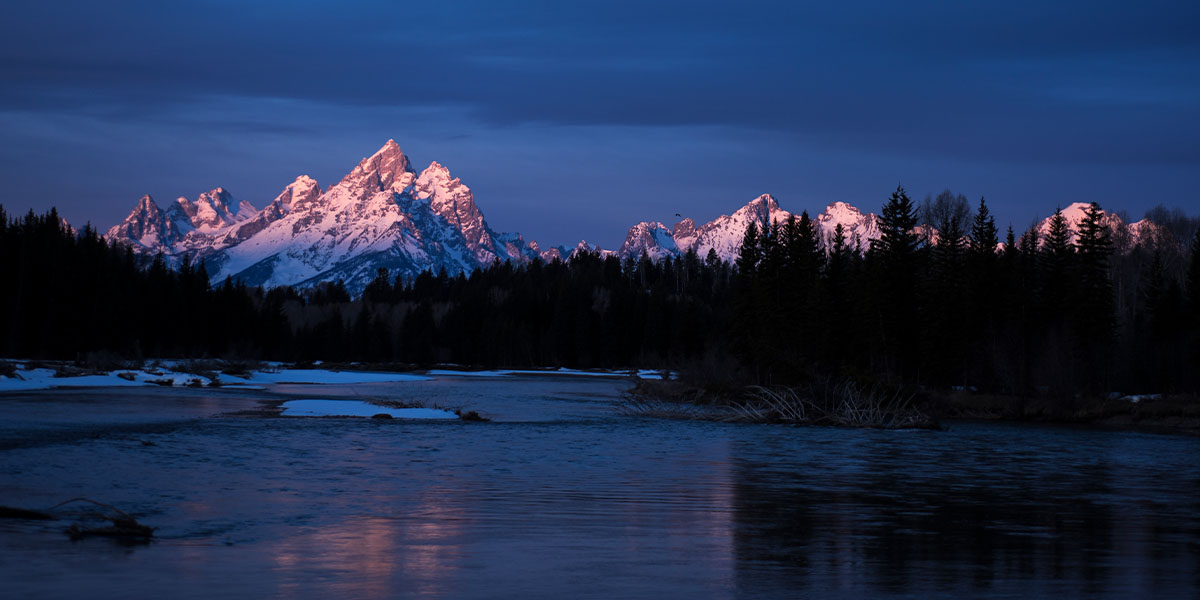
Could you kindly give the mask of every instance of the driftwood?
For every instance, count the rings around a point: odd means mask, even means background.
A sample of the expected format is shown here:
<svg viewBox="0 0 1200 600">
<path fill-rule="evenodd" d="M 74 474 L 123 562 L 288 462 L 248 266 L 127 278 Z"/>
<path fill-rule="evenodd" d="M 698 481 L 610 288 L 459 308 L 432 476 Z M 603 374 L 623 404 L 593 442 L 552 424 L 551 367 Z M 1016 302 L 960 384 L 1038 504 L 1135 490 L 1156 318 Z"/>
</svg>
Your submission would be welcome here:
<svg viewBox="0 0 1200 600">
<path fill-rule="evenodd" d="M 131 516 L 113 506 L 86 498 L 81 497 L 71 499 L 50 507 L 50 511 L 73 502 L 87 502 L 114 512 L 118 516 L 104 515 L 97 515 L 104 520 L 110 521 L 111 525 L 99 527 L 85 527 L 77 523 L 70 526 L 66 531 L 72 540 L 77 540 L 92 537 L 108 537 L 124 543 L 148 543 L 153 536 L 154 528 L 139 523 Z"/>
</svg>

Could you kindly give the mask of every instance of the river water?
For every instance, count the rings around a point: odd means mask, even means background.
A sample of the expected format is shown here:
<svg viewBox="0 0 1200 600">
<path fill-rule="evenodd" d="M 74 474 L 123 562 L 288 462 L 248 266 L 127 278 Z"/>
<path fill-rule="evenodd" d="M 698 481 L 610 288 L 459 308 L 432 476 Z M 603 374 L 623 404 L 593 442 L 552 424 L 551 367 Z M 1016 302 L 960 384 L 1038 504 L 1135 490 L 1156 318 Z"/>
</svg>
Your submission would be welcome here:
<svg viewBox="0 0 1200 600">
<path fill-rule="evenodd" d="M 124 546 L 100 538 L 71 542 L 62 532 L 67 522 L 0 521 L 0 577 L 6 598 L 211 598 L 216 596 L 310 598 L 720 598 L 870 597 L 921 598 L 1195 598 L 1200 592 L 1200 440 L 1189 437 L 1051 427 L 955 422 L 948 431 L 872 431 L 655 420 L 622 415 L 616 408 L 625 381 L 582 378 L 440 378 L 433 381 L 339 386 L 277 386 L 267 390 L 114 389 L 35 392 L 0 396 L 0 505 L 43 509 L 78 495 L 115 505 L 158 529 L 150 545 Z M 290 398 L 380 398 L 480 411 L 494 420 L 486 423 L 381 421 L 368 419 L 279 417 L 264 409 Z"/>
</svg>

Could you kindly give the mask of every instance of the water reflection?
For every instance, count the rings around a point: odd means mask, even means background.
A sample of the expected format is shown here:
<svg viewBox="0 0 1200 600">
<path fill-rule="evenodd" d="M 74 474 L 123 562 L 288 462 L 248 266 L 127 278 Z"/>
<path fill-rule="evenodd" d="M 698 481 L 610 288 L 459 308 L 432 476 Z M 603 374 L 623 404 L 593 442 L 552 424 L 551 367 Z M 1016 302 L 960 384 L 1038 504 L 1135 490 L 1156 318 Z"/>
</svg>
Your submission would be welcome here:
<svg viewBox="0 0 1200 600">
<path fill-rule="evenodd" d="M 422 509 L 423 516 L 416 518 L 392 518 L 373 516 L 354 517 L 298 535 L 282 539 L 270 550 L 277 569 L 282 572 L 278 584 L 278 595 L 282 597 L 299 597 L 312 595 L 314 575 L 324 592 L 331 597 L 380 598 L 394 597 L 397 590 L 404 590 L 409 597 L 444 597 L 462 556 L 462 550 L 453 542 L 462 530 L 451 514 L 431 514 Z"/>
<path fill-rule="evenodd" d="M 99 495 L 160 527 L 160 542 L 118 556 L 30 529 L 0 535 L 0 576 L 13 596 L 74 597 L 82 590 L 117 597 L 132 584 L 145 597 L 207 598 L 227 592 L 258 597 L 570 598 L 977 597 L 1195 597 L 1200 585 L 1200 445 L 1191 438 L 964 423 L 947 432 L 883 432 L 642 420 L 619 416 L 609 403 L 621 389 L 614 382 L 433 382 L 388 390 L 387 394 L 488 412 L 497 420 L 483 424 L 421 424 L 329 419 L 205 418 L 136 433 L 109 427 L 111 407 L 97 401 L 62 403 L 104 406 L 97 420 L 74 412 L 72 430 L 104 432 L 8 445 L 0 428 L 0 504 L 48 506 L 66 497 Z M 162 406 L 158 392 L 140 399 L 121 396 L 121 406 Z M 54 423 L 62 408 L 47 402 L 38 408 Z M 0 422 L 25 408 L 0 402 Z"/>
<path fill-rule="evenodd" d="M 792 590 L 841 595 L 1016 595 L 1051 596 L 1063 592 L 1090 597 L 1123 597 L 1178 585 L 1181 574 L 1197 573 L 1196 514 L 1188 510 L 1200 493 L 1194 482 L 1140 489 L 1142 482 L 1179 482 L 1169 466 L 1130 459 L 1125 450 L 1110 445 L 1113 434 L 1059 431 L 1046 440 L 1018 430 L 1009 431 L 1031 445 L 997 444 L 983 428 L 984 439 L 938 434 L 918 443 L 887 433 L 857 433 L 857 442 L 779 438 L 736 445 L 738 589 L 751 592 Z"/>
</svg>

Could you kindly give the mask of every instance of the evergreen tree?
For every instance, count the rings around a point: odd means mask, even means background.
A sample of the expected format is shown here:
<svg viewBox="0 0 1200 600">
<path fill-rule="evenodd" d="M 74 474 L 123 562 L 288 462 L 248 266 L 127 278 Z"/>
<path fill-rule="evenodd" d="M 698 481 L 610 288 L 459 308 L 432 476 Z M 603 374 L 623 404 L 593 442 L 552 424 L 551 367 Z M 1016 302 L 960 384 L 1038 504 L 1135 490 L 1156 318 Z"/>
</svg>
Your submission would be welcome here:
<svg viewBox="0 0 1200 600">
<path fill-rule="evenodd" d="M 1115 305 L 1112 284 L 1109 271 L 1109 262 L 1112 251 L 1110 232 L 1104 220 L 1104 214 L 1097 203 L 1093 202 L 1086 210 L 1078 232 L 1077 249 L 1076 302 L 1073 303 L 1074 329 L 1080 344 L 1083 371 L 1086 377 L 1086 386 L 1097 392 L 1107 390 L 1111 381 L 1111 343 L 1115 334 Z"/>
<path fill-rule="evenodd" d="M 379 267 L 376 276 L 366 287 L 363 293 L 363 298 L 371 302 L 378 303 L 388 302 L 391 298 L 393 289 L 389 277 L 389 273 L 387 268 Z"/>
<path fill-rule="evenodd" d="M 1019 248 L 1014 235 L 1014 231 L 1011 224 L 1010 224 L 1007 229 L 1003 253 L 1006 259 L 1010 260 L 1018 254 Z"/>
<path fill-rule="evenodd" d="M 927 279 L 928 296 L 925 302 L 929 307 L 924 320 L 926 324 L 925 355 L 929 360 L 935 383 L 965 385 L 965 365 L 968 361 L 966 344 L 971 333 L 967 328 L 966 250 L 962 226 L 967 211 L 964 198 L 960 210 L 953 209 L 941 211 L 941 217 L 937 225 L 939 232 L 932 254 L 933 260 Z"/>
<path fill-rule="evenodd" d="M 882 209 L 879 221 L 880 237 L 870 241 L 871 251 L 875 252 L 886 262 L 894 266 L 909 268 L 907 264 L 916 253 L 919 242 L 919 236 L 916 231 L 917 217 L 914 205 L 903 188 L 899 185 Z"/>
<path fill-rule="evenodd" d="M 999 240 L 997 236 L 997 228 L 983 197 L 982 196 L 974 219 L 970 235 L 970 252 L 977 257 L 994 257 Z M 1010 226 L 1009 231 L 1009 240 L 1013 236 Z"/>
<path fill-rule="evenodd" d="M 1074 247 L 1071 243 L 1071 229 L 1059 208 L 1052 217 L 1040 254 L 1042 266 L 1042 297 L 1045 313 L 1050 318 L 1061 319 L 1069 307 L 1071 287 L 1074 277 Z"/>
<path fill-rule="evenodd" d="M 784 271 L 785 309 L 782 313 L 786 321 L 778 328 L 786 337 L 785 346 L 791 350 L 789 358 L 792 362 L 790 368 L 795 372 L 808 368 L 808 364 L 814 359 L 822 337 L 821 328 L 825 321 L 813 317 L 820 311 L 820 280 L 826 259 L 814 224 L 807 212 L 803 211 L 799 219 L 790 216 L 783 228 L 785 264 Z"/>
<path fill-rule="evenodd" d="M 855 331 L 849 331 L 857 320 L 853 318 L 854 313 L 851 304 L 853 297 L 852 281 L 854 260 L 859 256 L 848 245 L 844 226 L 838 222 L 831 235 L 829 242 L 829 252 L 823 280 L 823 288 L 826 292 L 823 296 L 822 309 L 819 314 L 828 316 L 822 329 L 823 339 L 823 346 L 826 350 L 824 357 L 836 370 L 842 368 L 849 359 L 849 338 L 855 335 Z"/>
<path fill-rule="evenodd" d="M 1093 202 L 1085 212 L 1077 238 L 1078 302 L 1079 313 L 1084 316 L 1081 332 L 1088 341 L 1097 342 L 1110 340 L 1115 330 L 1115 311 L 1112 284 L 1109 271 L 1109 262 L 1113 251 L 1110 231 L 1104 220 L 1104 214 L 1097 203 Z"/>
<path fill-rule="evenodd" d="M 761 244 L 757 224 L 752 221 L 746 228 L 736 261 L 736 292 L 734 298 L 734 317 L 730 334 L 733 352 L 752 365 L 756 362 L 759 339 L 757 338 L 759 321 L 757 317 L 758 305 L 757 298 L 759 265 L 762 261 Z"/>
<path fill-rule="evenodd" d="M 916 232 L 917 217 L 914 205 L 903 188 L 898 186 L 882 209 L 880 220 L 880 238 L 872 241 L 869 256 L 873 289 L 866 302 L 873 305 L 869 310 L 877 317 L 878 344 L 883 362 L 879 367 L 894 374 L 915 373 L 919 357 L 908 347 L 916 337 L 916 326 L 919 307 L 915 285 L 919 271 L 919 238 Z"/>
</svg>

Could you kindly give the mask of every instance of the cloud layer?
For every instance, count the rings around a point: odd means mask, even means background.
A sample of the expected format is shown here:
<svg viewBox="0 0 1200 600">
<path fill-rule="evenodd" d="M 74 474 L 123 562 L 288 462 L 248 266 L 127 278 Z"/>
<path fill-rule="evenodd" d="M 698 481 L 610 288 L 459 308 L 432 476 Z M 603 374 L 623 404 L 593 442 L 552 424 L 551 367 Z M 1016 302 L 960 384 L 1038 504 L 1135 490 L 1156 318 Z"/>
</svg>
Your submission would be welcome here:
<svg viewBox="0 0 1200 600">
<path fill-rule="evenodd" d="M 808 8 L 797 3 L 445 2 L 408 6 L 390 2 L 210 2 L 69 2 L 9 7 L 0 23 L 0 168 L 11 186 L 0 201 L 11 208 L 60 206 L 72 219 L 111 223 L 143 192 L 171 197 L 221 185 L 260 205 L 302 170 L 327 184 L 388 138 L 395 137 L 417 162 L 438 159 L 473 187 L 494 225 L 519 227 L 557 244 L 583 236 L 610 243 L 631 220 L 690 212 L 701 219 L 726 211 L 762 192 L 773 192 L 788 208 L 817 210 L 835 198 L 875 208 L 899 178 L 920 195 L 946 187 L 999 200 L 1001 215 L 1022 225 L 1056 205 L 1087 198 L 1136 213 L 1159 201 L 1190 208 L 1198 201 L 1190 185 L 1200 158 L 1200 5 L 1172 2 L 1004 3 L 844 2 Z"/>
</svg>

